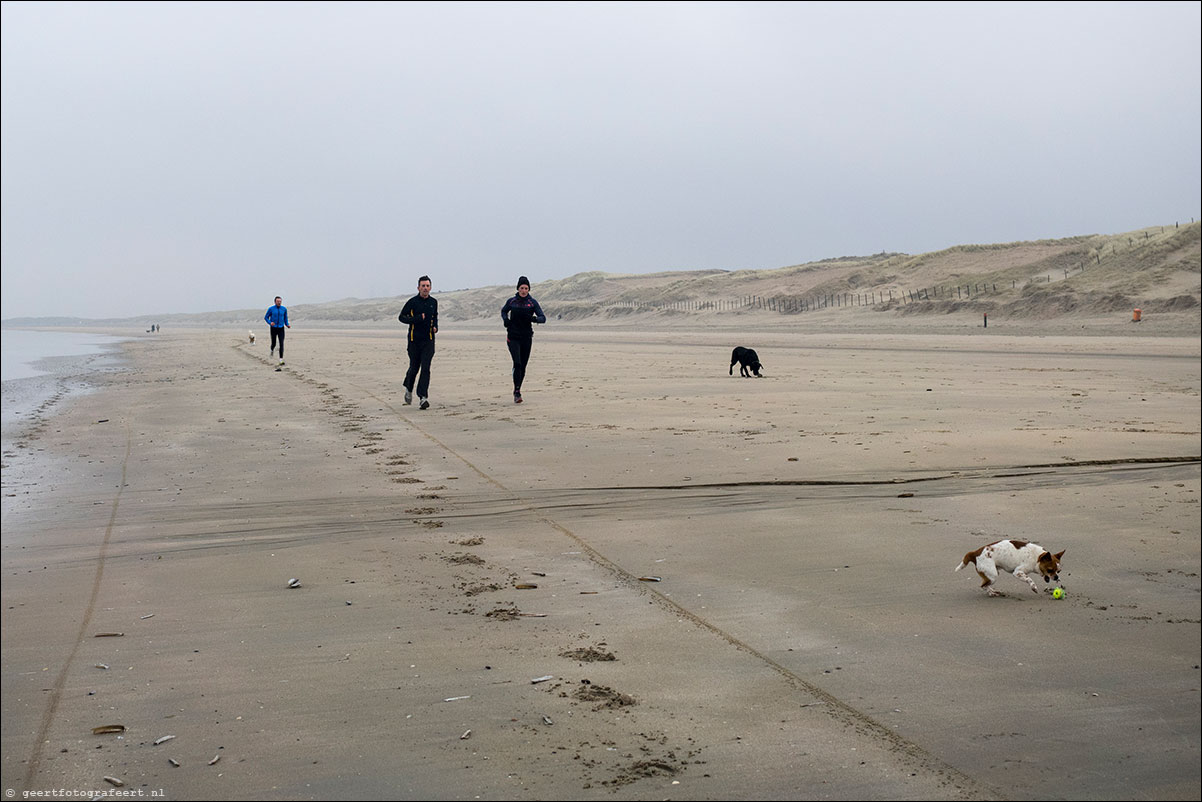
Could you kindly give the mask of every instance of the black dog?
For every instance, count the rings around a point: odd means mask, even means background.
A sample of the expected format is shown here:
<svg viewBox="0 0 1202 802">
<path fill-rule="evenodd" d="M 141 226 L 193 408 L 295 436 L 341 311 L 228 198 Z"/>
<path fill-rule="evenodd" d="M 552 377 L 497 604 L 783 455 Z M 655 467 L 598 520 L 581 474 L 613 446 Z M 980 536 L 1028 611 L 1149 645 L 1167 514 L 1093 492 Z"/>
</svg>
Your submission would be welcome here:
<svg viewBox="0 0 1202 802">
<path fill-rule="evenodd" d="M 753 372 L 756 378 L 762 377 L 760 373 L 762 365 L 755 350 L 742 347 L 734 347 L 732 354 L 729 374 L 733 376 L 733 368 L 737 362 L 740 365 L 741 377 L 750 377 Z"/>
</svg>

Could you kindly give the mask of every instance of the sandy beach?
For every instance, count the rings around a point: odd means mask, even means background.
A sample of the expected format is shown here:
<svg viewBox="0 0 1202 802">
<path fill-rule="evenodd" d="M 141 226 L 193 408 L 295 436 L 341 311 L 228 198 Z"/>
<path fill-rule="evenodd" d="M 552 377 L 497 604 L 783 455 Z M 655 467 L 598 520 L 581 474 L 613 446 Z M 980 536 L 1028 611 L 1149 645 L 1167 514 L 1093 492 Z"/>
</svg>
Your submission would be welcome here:
<svg viewBox="0 0 1202 802">
<path fill-rule="evenodd" d="M 896 330 L 828 332 L 781 323 L 639 326 L 549 325 L 538 330 L 521 406 L 514 405 L 501 326 L 450 324 L 439 333 L 428 411 L 402 405 L 402 330 L 307 330 L 294 320 L 283 371 L 241 330 L 170 330 L 124 343 L 125 367 L 97 376 L 98 393 L 52 399 L 5 447 L 3 517 L 3 789 L 14 799 L 59 790 L 188 799 L 1199 799 L 1202 570 L 1200 548 L 1200 340 L 1115 329 L 1106 333 Z M 1034 541 L 1064 554 L 1063 601 L 1002 575 L 1003 598 L 987 598 L 973 571 L 954 572 L 965 552 L 1002 537 Z M 765 378 L 729 376 L 730 348 L 742 344 L 759 350 Z"/>
</svg>

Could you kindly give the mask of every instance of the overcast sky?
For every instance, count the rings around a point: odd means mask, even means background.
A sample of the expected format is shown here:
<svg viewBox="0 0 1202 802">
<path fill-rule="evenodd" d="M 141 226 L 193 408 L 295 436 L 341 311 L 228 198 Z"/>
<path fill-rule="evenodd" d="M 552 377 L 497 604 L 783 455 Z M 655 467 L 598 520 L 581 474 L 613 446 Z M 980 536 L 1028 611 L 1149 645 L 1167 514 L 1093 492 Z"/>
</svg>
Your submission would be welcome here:
<svg viewBox="0 0 1202 802">
<path fill-rule="evenodd" d="M 581 272 L 772 268 L 841 256 L 1124 231 L 1196 218 L 1202 196 L 1199 2 L 1095 3 L 584 3 L 4 2 L 2 25 L 2 315 L 124 316 L 264 307 L 279 293 L 287 305 L 412 293 L 422 272 L 442 291 L 514 282 L 521 273 L 538 282 Z"/>
</svg>

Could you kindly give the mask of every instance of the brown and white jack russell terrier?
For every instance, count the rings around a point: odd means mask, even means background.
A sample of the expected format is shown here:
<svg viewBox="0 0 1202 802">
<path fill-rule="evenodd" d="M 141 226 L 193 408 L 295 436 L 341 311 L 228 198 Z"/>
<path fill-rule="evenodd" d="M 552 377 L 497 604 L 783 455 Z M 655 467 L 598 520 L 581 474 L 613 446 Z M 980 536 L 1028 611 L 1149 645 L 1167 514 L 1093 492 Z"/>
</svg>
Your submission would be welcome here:
<svg viewBox="0 0 1202 802">
<path fill-rule="evenodd" d="M 1003 595 L 993 587 L 1000 570 L 1011 573 L 1017 578 L 1028 583 L 1034 593 L 1039 594 L 1038 587 L 1030 575 L 1038 571 L 1046 583 L 1059 580 L 1060 561 L 1065 551 L 1053 554 L 1037 544 L 1018 540 L 1002 540 L 979 548 L 966 554 L 961 563 L 955 570 L 958 571 L 971 563 L 982 579 L 981 587 L 987 589 L 989 597 Z"/>
</svg>

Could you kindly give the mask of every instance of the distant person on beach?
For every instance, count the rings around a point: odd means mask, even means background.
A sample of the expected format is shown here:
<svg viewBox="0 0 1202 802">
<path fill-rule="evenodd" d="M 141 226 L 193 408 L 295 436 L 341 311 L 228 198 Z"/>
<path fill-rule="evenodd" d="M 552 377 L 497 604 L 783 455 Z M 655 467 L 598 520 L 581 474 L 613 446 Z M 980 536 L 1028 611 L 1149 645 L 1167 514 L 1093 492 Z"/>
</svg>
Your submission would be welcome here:
<svg viewBox="0 0 1202 802">
<path fill-rule="evenodd" d="M 274 298 L 274 305 L 268 308 L 264 318 L 270 327 L 271 345 L 271 355 L 274 355 L 278 343 L 280 365 L 284 365 L 284 348 L 285 332 L 290 326 L 286 307 L 282 306 L 282 299 L 279 295 Z"/>
<path fill-rule="evenodd" d="M 407 348 L 409 365 L 403 384 L 405 388 L 404 405 L 412 404 L 416 378 L 416 391 L 419 401 L 419 408 L 424 410 L 429 408 L 428 396 L 431 364 L 435 351 L 435 335 L 437 331 L 437 300 L 430 296 L 432 284 L 430 277 L 424 274 L 418 281 L 418 293 L 406 302 L 398 316 L 399 322 L 409 325 Z"/>
<path fill-rule="evenodd" d="M 518 278 L 516 295 L 507 300 L 501 311 L 501 316 L 507 331 L 507 344 L 512 360 L 513 395 L 514 403 L 522 403 L 521 389 L 531 352 L 534 323 L 542 324 L 546 323 L 546 317 L 536 299 L 530 295 L 530 281 L 525 275 Z"/>
</svg>

